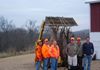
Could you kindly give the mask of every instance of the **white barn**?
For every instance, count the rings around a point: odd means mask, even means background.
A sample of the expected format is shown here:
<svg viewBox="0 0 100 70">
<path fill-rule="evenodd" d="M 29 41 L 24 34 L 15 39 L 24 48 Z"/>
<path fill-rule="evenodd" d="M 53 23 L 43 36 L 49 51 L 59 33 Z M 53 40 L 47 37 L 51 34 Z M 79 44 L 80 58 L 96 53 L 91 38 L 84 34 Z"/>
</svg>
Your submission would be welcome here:
<svg viewBox="0 0 100 70">
<path fill-rule="evenodd" d="M 90 38 L 94 45 L 94 47 L 96 54 L 96 59 L 100 59 L 100 0 L 94 0 L 96 1 L 92 1 L 86 2 L 90 4 Z"/>
</svg>

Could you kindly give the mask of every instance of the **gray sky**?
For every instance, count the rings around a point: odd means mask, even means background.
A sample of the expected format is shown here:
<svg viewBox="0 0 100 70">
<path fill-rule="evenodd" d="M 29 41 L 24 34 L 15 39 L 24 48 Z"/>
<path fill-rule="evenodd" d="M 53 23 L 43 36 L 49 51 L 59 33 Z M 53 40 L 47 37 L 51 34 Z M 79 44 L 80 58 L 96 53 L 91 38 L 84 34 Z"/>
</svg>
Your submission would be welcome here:
<svg viewBox="0 0 100 70">
<path fill-rule="evenodd" d="M 89 14 L 90 16 L 89 12 L 90 8 L 89 10 L 89 5 L 87 4 L 85 4 L 85 0 L 0 0 L 0 16 L 3 16 L 9 20 L 14 20 L 14 24 L 18 27 L 22 27 L 26 24 L 28 19 L 35 20 L 37 21 L 36 25 L 40 25 L 42 22 L 43 19 L 44 21 L 45 16 L 58 16 L 63 17 L 61 16 L 66 17 L 73 17 L 78 24 L 80 26 L 76 27 L 73 27 L 74 32 L 75 31 L 85 29 L 89 29 L 89 23 L 90 23 L 89 19 L 90 21 Z"/>
</svg>

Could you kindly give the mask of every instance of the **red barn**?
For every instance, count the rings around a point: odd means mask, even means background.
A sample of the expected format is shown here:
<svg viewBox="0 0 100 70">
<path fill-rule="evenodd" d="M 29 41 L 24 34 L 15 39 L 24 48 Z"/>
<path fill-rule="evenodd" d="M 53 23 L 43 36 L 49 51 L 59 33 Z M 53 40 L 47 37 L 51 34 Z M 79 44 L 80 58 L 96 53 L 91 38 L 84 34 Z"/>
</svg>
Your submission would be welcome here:
<svg viewBox="0 0 100 70">
<path fill-rule="evenodd" d="M 90 5 L 90 36 L 91 40 L 94 44 L 94 45 L 95 50 L 97 57 L 95 58 L 100 59 L 100 0 L 97 0 L 88 2 Z"/>
</svg>

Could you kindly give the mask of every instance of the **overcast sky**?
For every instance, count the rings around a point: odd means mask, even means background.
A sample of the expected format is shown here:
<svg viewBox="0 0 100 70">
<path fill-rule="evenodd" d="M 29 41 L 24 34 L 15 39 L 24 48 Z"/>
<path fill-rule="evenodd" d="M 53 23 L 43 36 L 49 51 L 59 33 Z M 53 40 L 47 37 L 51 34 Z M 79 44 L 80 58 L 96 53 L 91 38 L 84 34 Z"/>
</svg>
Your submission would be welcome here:
<svg viewBox="0 0 100 70">
<path fill-rule="evenodd" d="M 3 16 L 9 20 L 13 20 L 13 23 L 18 27 L 23 27 L 27 22 L 27 20 L 32 19 L 30 20 L 35 20 L 37 21 L 36 25 L 41 25 L 43 19 L 44 21 L 46 15 L 47 16 L 58 16 L 63 17 L 61 16 L 66 17 L 73 17 L 78 24 L 80 26 L 72 28 L 76 31 L 76 30 L 89 29 L 90 17 L 89 19 L 90 13 L 89 15 L 90 11 L 89 13 L 90 8 L 89 10 L 89 5 L 84 2 L 87 0 L 0 0 L 0 16 Z"/>
</svg>

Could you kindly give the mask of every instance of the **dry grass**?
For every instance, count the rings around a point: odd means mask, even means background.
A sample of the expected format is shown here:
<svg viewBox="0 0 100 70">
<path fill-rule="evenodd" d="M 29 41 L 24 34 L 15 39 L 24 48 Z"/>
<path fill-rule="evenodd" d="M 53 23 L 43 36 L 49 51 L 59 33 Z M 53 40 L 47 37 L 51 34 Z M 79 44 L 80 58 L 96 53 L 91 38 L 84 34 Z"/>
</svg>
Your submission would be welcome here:
<svg viewBox="0 0 100 70">
<path fill-rule="evenodd" d="M 4 58 L 8 57 L 21 55 L 28 54 L 32 53 L 32 51 L 28 50 L 30 51 L 26 51 L 14 52 L 9 52 L 5 53 L 7 52 L 0 53 L 0 58 Z"/>
</svg>

